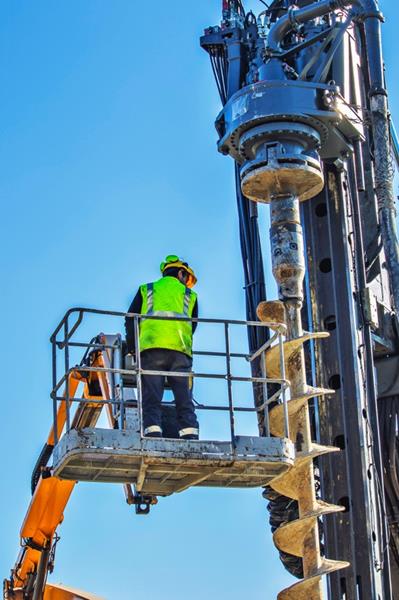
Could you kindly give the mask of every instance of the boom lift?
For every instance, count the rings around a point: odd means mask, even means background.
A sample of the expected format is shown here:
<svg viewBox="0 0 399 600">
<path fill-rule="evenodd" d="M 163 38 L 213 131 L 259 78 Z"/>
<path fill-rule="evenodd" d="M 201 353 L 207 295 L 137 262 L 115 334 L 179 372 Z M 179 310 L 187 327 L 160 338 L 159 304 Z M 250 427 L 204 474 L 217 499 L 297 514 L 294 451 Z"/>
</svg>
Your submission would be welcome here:
<svg viewBox="0 0 399 600">
<path fill-rule="evenodd" d="M 271 353 L 274 371 L 283 371 L 285 325 L 275 320 L 266 323 L 196 319 L 201 327 L 208 326 L 221 329 L 224 346 L 222 350 L 201 350 L 193 354 L 225 360 L 225 372 L 193 373 L 192 378 L 212 379 L 227 383 L 225 403 L 197 404 L 197 410 L 222 412 L 228 416 L 229 440 L 179 441 L 173 403 L 163 403 L 163 439 L 146 438 L 142 432 L 141 378 L 143 374 L 168 376 L 168 372 L 143 370 L 140 363 L 139 324 L 143 315 L 130 315 L 135 321 L 137 363 L 133 363 L 121 335 L 97 335 L 89 343 L 76 340 L 81 322 L 94 315 L 101 315 L 105 318 L 130 316 L 122 313 L 80 308 L 69 310 L 51 337 L 53 361 L 53 388 L 52 393 L 54 422 L 46 444 L 39 458 L 32 477 L 33 497 L 21 530 L 21 552 L 8 580 L 4 581 L 4 598 L 57 599 L 89 598 L 46 583 L 47 573 L 52 571 L 57 540 L 57 529 L 70 496 L 77 481 L 119 483 L 123 484 L 127 502 L 134 505 L 138 514 L 148 514 L 158 497 L 181 492 L 193 486 L 233 488 L 263 487 L 289 469 L 294 464 L 294 446 L 289 440 L 288 397 L 289 385 L 284 375 L 270 376 L 264 371 L 260 377 L 252 376 L 249 365 L 259 358 L 266 364 L 266 353 Z M 232 351 L 232 327 L 270 329 L 274 334 L 251 355 Z M 263 394 L 261 406 L 235 405 L 233 388 L 236 382 L 260 386 Z M 256 426 L 256 415 L 266 415 L 263 436 L 239 434 L 235 420 L 239 413 L 253 414 Z M 273 438 L 268 420 L 268 407 L 279 402 L 282 409 L 283 431 L 281 436 Z M 233 360 L 244 361 L 248 366 L 248 376 L 234 375 Z M 109 429 L 97 427 L 102 409 L 107 411 Z M 73 352 L 87 350 L 79 365 L 71 363 Z M 147 319 L 172 319 L 177 317 L 161 317 L 145 315 Z M 270 384 L 276 388 L 271 396 L 267 395 Z M 63 368 L 60 374 L 60 351 L 63 355 L 61 363 Z M 82 386 L 82 398 L 76 398 Z M 188 376 L 183 373 L 172 373 L 176 376 Z"/>
<path fill-rule="evenodd" d="M 267 2 L 260 15 L 245 11 L 242 0 L 223 0 L 221 25 L 207 28 L 200 42 L 209 55 L 223 107 L 216 121 L 219 151 L 234 158 L 247 305 L 247 322 L 199 319 L 201 326 L 221 327 L 225 346 L 220 350 L 200 350 L 196 354 L 225 360 L 224 372 L 193 373 L 194 380 L 204 378 L 226 382 L 226 403 L 197 405 L 198 410 L 224 412 L 228 418 L 229 440 L 177 441 L 172 405 L 164 403 L 164 438 L 155 440 L 144 437 L 141 416 L 141 377 L 144 372 L 136 345 L 137 364 L 126 355 L 121 335 L 98 335 L 88 343 L 75 339 L 83 320 L 99 314 L 105 319 L 127 315 L 81 308 L 69 310 L 51 338 L 53 353 L 53 426 L 32 477 L 33 495 L 21 532 L 21 552 L 4 588 L 4 598 L 52 599 L 89 598 L 45 583 L 54 561 L 58 525 L 77 480 L 122 483 L 128 503 L 135 505 L 137 514 L 148 514 L 158 497 L 180 492 L 191 486 L 230 487 L 261 487 L 268 504 L 273 535 L 283 563 L 301 581 L 278 594 L 279 600 L 322 600 L 322 575 L 328 575 L 329 600 L 391 600 L 398 589 L 399 561 L 398 507 L 398 369 L 399 248 L 395 224 L 391 148 L 398 158 L 399 149 L 389 117 L 381 48 L 381 15 L 376 0 L 301 0 L 293 7 L 285 0 Z M 257 207 L 263 203 L 270 204 L 272 270 L 279 288 L 279 300 L 267 301 Z M 236 405 L 233 387 L 238 380 L 252 385 L 255 406 Z M 231 328 L 237 326 L 248 329 L 249 353 L 231 351 Z M 236 415 L 252 412 L 260 435 L 241 435 L 236 429 Z M 235 375 L 232 365 L 237 358 L 247 362 L 247 376 Z M 108 414 L 109 430 L 97 425 L 102 409 Z M 71 356 L 84 348 L 83 361 L 75 365 Z M 137 342 L 141 315 L 130 315 L 134 319 Z M 64 354 L 60 373 L 58 353 Z"/>
</svg>

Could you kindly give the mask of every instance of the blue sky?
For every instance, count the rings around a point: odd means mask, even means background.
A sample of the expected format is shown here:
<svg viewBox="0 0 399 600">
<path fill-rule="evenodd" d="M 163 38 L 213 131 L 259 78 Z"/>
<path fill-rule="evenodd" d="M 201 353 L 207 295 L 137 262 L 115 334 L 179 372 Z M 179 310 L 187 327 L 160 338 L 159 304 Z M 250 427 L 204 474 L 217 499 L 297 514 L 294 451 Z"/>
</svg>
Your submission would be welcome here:
<svg viewBox="0 0 399 600">
<path fill-rule="evenodd" d="M 201 315 L 209 317 L 244 318 L 244 297 L 232 161 L 217 154 L 213 121 L 220 107 L 209 63 L 197 40 L 205 26 L 219 22 L 220 3 L 215 0 L 140 3 L 124 0 L 72 0 L 66 1 L 28 0 L 0 5 L 0 84 L 2 91 L 0 150 L 2 217 L 0 225 L 2 245 L 1 266 L 4 291 L 1 298 L 3 344 L 1 349 L 3 424 L 1 447 L 3 491 L 0 497 L 2 544 L 0 571 L 6 577 L 18 553 L 18 532 L 30 498 L 30 475 L 51 423 L 49 335 L 67 308 L 78 305 L 125 310 L 139 284 L 157 278 L 160 261 L 169 253 L 179 253 L 197 268 Z M 66 510 L 53 580 L 84 588 L 112 600 L 128 600 L 141 593 L 147 600 L 272 598 L 292 580 L 279 564 L 269 531 L 266 507 L 259 491 L 192 490 L 160 502 L 149 518 L 140 518 L 125 504 L 121 486 L 79 484 Z M 392 112 L 399 116 L 398 70 L 395 48 L 399 6 L 386 0 L 381 4 L 387 18 L 384 41 Z M 95 325 L 111 333 L 121 328 L 120 322 Z M 261 215 L 263 241 L 268 239 L 264 215 Z M 207 338 L 203 334 L 196 342 L 204 347 Z M 254 0 L 247 7 L 259 7 Z"/>
</svg>

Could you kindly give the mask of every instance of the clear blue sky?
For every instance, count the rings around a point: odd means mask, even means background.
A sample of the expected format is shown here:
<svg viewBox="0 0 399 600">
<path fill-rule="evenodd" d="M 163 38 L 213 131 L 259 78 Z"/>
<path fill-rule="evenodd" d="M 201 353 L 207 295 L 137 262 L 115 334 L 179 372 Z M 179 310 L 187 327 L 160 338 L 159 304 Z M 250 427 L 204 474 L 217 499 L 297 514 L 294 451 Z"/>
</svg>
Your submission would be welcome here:
<svg viewBox="0 0 399 600">
<path fill-rule="evenodd" d="M 2 402 L 1 469 L 3 482 L 0 506 L 2 541 L 0 576 L 7 576 L 18 552 L 18 532 L 30 498 L 30 474 L 51 423 L 49 335 L 67 308 L 76 305 L 125 310 L 138 284 L 157 277 L 159 263 L 166 254 L 176 252 L 192 262 L 198 272 L 201 315 L 244 319 L 243 283 L 235 202 L 232 162 L 216 153 L 213 121 L 220 107 L 207 55 L 200 49 L 198 39 L 204 27 L 219 22 L 220 2 L 215 0 L 140 3 L 123 0 L 72 0 L 66 1 L 27 0 L 0 5 L 0 86 L 2 90 L 0 152 L 2 216 L 0 224 L 2 245 L 1 263 L 4 292 L 1 296 L 2 334 Z M 266 507 L 259 491 L 192 490 L 160 502 L 149 518 L 140 518 L 125 504 L 121 486 L 79 484 L 65 513 L 53 581 L 84 588 L 112 600 L 130 600 L 141 594 L 146 600 L 269 599 L 292 580 L 279 564 L 269 531 Z M 399 9 L 395 2 L 381 2 L 387 17 L 384 39 L 393 113 L 398 115 L 398 63 L 395 49 Z M 246 7 L 261 6 L 253 0 Z"/>
</svg>

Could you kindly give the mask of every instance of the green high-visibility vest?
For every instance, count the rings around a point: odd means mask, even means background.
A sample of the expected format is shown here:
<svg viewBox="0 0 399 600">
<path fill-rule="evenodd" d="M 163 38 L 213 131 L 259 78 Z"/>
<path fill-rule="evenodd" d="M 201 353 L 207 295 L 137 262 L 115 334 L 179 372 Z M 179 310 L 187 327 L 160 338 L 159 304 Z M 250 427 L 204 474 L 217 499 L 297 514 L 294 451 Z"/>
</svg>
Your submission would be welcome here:
<svg viewBox="0 0 399 600">
<path fill-rule="evenodd" d="M 155 282 L 140 286 L 142 298 L 142 305 L 141 314 L 145 315 L 164 316 L 192 317 L 193 311 L 197 296 L 195 292 L 185 286 L 176 277 L 166 276 Z M 192 356 L 192 324 L 188 321 L 141 319 L 140 324 L 140 331 L 139 342 L 141 351 L 156 348 L 163 348 L 178 351 Z"/>
</svg>

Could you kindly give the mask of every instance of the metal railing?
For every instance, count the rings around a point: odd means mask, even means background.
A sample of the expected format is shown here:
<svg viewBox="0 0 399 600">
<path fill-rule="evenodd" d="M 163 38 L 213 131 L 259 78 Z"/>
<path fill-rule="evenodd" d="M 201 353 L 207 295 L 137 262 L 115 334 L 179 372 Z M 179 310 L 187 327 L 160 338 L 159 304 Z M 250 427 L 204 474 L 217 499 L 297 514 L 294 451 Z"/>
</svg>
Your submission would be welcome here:
<svg viewBox="0 0 399 600">
<path fill-rule="evenodd" d="M 65 403 L 66 418 L 65 425 L 67 433 L 71 428 L 71 406 L 73 402 L 81 404 L 93 403 L 93 399 L 76 398 L 70 394 L 70 377 L 77 373 L 83 376 L 89 372 L 103 373 L 112 380 L 112 396 L 108 399 L 95 399 L 96 404 L 109 404 L 119 416 L 121 429 L 123 428 L 126 406 L 132 404 L 124 399 L 123 387 L 123 377 L 136 376 L 137 397 L 140 419 L 140 431 L 143 438 L 142 399 L 142 377 L 155 375 L 203 379 L 217 379 L 226 381 L 228 402 L 226 406 L 200 404 L 196 402 L 195 410 L 222 411 L 229 411 L 231 443 L 234 449 L 236 437 L 235 413 L 242 412 L 262 413 L 264 424 L 264 435 L 270 436 L 269 411 L 270 404 L 279 402 L 284 405 L 285 437 L 289 438 L 289 428 L 287 392 L 289 384 L 285 376 L 284 349 L 284 328 L 275 323 L 241 321 L 237 320 L 210 319 L 169 316 L 142 315 L 131 313 L 84 308 L 75 308 L 68 310 L 50 338 L 52 346 L 52 374 L 53 382 L 51 397 L 53 402 L 54 432 L 55 444 L 62 433 L 57 430 L 57 418 L 59 403 Z M 193 356 L 225 357 L 225 373 L 178 372 L 142 369 L 139 342 L 140 321 L 144 319 L 182 321 L 219 326 L 224 328 L 224 352 L 202 350 L 193 352 Z M 124 368 L 123 342 L 120 335 L 114 336 L 114 343 L 109 344 L 93 341 L 86 343 L 72 339 L 82 323 L 85 315 L 102 315 L 107 317 L 132 318 L 134 322 L 136 362 L 131 369 Z M 231 352 L 231 327 L 236 325 L 244 327 L 261 327 L 272 328 L 274 332 L 268 341 L 252 354 Z M 236 406 L 233 397 L 233 382 L 246 382 L 261 385 L 261 405 L 254 407 Z M 90 351 L 110 352 L 113 359 L 108 366 L 102 367 L 83 364 L 71 366 L 70 348 L 82 348 L 87 356 Z M 242 358 L 250 364 L 259 359 L 261 371 L 261 377 L 253 376 L 244 377 L 233 374 L 231 362 L 233 358 Z M 281 378 L 268 378 L 266 370 L 266 353 L 273 344 L 279 344 L 279 353 Z M 57 350 L 63 351 L 63 375 L 58 379 L 58 369 Z M 269 396 L 270 384 L 278 388 Z M 60 396 L 62 387 L 65 391 Z"/>
</svg>

